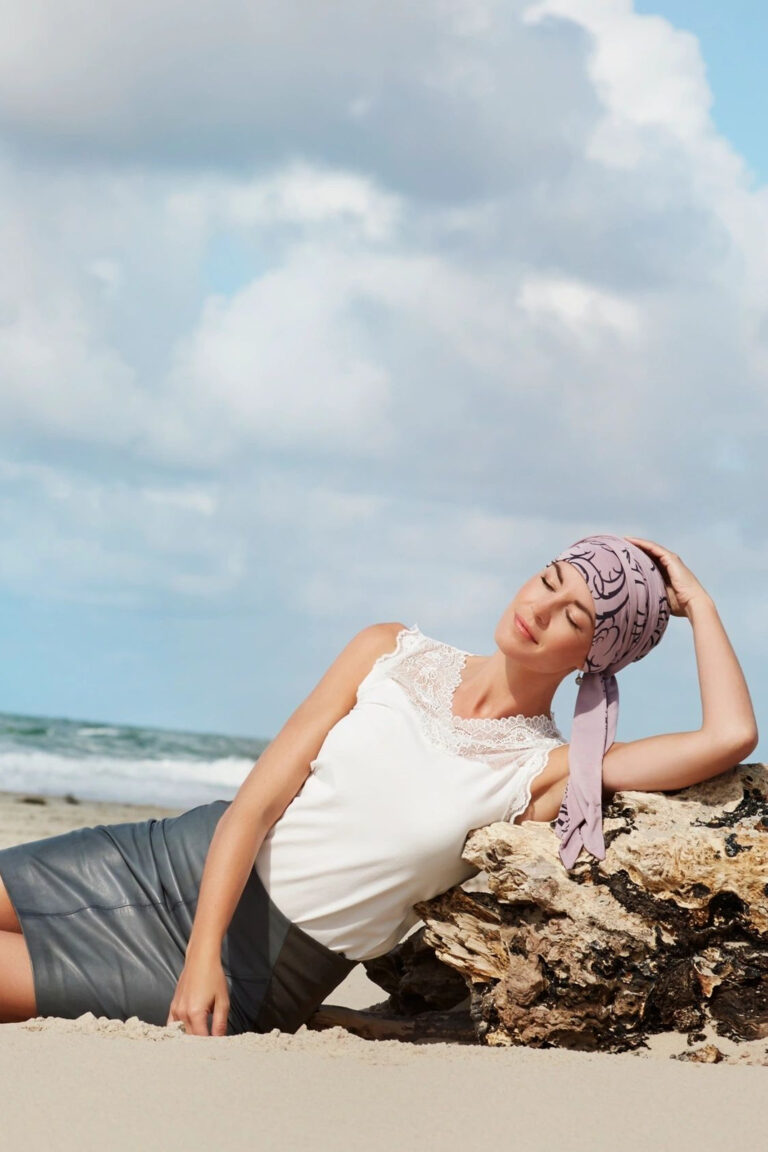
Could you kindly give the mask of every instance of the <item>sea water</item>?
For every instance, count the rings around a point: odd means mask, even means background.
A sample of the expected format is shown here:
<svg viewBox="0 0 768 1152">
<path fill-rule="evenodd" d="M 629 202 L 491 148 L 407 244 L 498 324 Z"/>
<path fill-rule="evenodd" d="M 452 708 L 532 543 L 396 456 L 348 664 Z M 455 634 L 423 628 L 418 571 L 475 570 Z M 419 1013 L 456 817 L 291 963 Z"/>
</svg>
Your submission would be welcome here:
<svg viewBox="0 0 768 1152">
<path fill-rule="evenodd" d="M 0 789 L 49 795 L 71 795 L 77 798 L 188 807 L 218 799 L 232 799 L 268 741 L 252 738 L 168 730 L 58 718 L 0 713 Z"/>
</svg>

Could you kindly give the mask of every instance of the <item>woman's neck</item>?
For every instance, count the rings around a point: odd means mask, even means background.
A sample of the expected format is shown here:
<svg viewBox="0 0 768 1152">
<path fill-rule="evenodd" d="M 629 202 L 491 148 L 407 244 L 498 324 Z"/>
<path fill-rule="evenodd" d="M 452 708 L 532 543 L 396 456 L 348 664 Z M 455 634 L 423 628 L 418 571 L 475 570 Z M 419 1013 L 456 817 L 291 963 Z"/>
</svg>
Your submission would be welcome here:
<svg viewBox="0 0 768 1152">
<path fill-rule="evenodd" d="M 466 718 L 486 718 L 501 719 L 509 716 L 522 715 L 526 716 L 551 715 L 552 698 L 563 677 L 557 674 L 538 674 L 512 660 L 498 650 L 492 656 L 467 656 L 461 679 L 453 695 L 452 707 L 454 715 Z"/>
</svg>

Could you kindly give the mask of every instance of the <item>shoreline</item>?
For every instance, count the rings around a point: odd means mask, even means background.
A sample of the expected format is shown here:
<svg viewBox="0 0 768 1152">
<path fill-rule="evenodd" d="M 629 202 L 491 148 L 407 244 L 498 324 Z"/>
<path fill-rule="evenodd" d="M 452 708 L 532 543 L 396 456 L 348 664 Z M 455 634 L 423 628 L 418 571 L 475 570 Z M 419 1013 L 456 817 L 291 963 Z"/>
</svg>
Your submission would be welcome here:
<svg viewBox="0 0 768 1152">
<path fill-rule="evenodd" d="M 135 803 L 82 799 L 69 793 L 61 795 L 51 795 L 28 791 L 14 791 L 2 789 L 0 793 L 0 848 L 70 831 L 78 827 L 100 824 L 128 822 L 177 815 L 186 810 L 184 806 L 173 808 L 152 804 L 140 805 Z"/>
</svg>

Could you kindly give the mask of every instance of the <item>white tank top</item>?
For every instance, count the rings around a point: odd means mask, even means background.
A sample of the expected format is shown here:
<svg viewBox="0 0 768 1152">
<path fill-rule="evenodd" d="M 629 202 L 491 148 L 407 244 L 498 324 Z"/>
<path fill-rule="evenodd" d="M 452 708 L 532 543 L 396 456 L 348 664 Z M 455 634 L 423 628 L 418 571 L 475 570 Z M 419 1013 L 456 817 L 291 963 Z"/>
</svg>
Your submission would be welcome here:
<svg viewBox="0 0 768 1152">
<path fill-rule="evenodd" d="M 328 733 L 301 789 L 265 838 L 255 860 L 256 871 L 279 909 L 316 940 L 354 960 L 370 959 L 389 950 L 418 919 L 412 905 L 443 892 L 478 871 L 460 857 L 469 830 L 500 820 L 513 820 L 529 805 L 531 784 L 552 749 L 565 742 L 551 716 L 469 719 L 452 716 L 452 701 L 468 653 L 427 637 L 414 625 L 399 632 L 394 651 L 379 657 L 359 686 L 356 705 Z"/>
</svg>

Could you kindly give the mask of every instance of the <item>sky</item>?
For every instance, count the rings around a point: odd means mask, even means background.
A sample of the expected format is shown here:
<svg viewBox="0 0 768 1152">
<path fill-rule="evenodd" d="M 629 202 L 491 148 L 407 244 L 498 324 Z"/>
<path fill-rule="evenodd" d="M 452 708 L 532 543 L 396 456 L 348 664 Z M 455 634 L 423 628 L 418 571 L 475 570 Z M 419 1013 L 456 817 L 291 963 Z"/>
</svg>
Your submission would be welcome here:
<svg viewBox="0 0 768 1152">
<path fill-rule="evenodd" d="M 661 15 L 678 28 L 694 34 L 698 40 L 712 101 L 710 112 L 715 126 L 742 156 L 757 180 L 763 183 L 768 179 L 768 145 L 762 117 L 766 94 L 765 57 L 768 40 L 768 8 L 762 0 L 732 0 L 727 5 L 719 0 L 668 0 L 660 5 L 649 0 L 641 0 L 634 6 L 637 13 Z"/>
<path fill-rule="evenodd" d="M 765 105 L 766 16 L 755 3 L 729 5 L 727 21 L 715 4 L 618 0 L 389 0 L 261 0 L 113 0 L 97 9 L 81 0 L 0 0 L 0 174 L 0 644 L 0 710 L 272 737 L 353 635 L 370 622 L 397 620 L 469 651 L 490 654 L 497 620 L 522 583 L 569 544 L 593 531 L 648 537 L 677 552 L 715 600 L 750 686 L 762 737 L 753 759 L 767 760 L 768 528 L 765 511 L 768 356 L 768 156 L 757 110 Z M 674 618 L 659 650 L 620 674 L 619 740 L 699 727 L 701 712 L 691 625 Z M 577 687 L 568 680 L 555 696 L 555 716 L 567 736 Z"/>
</svg>

